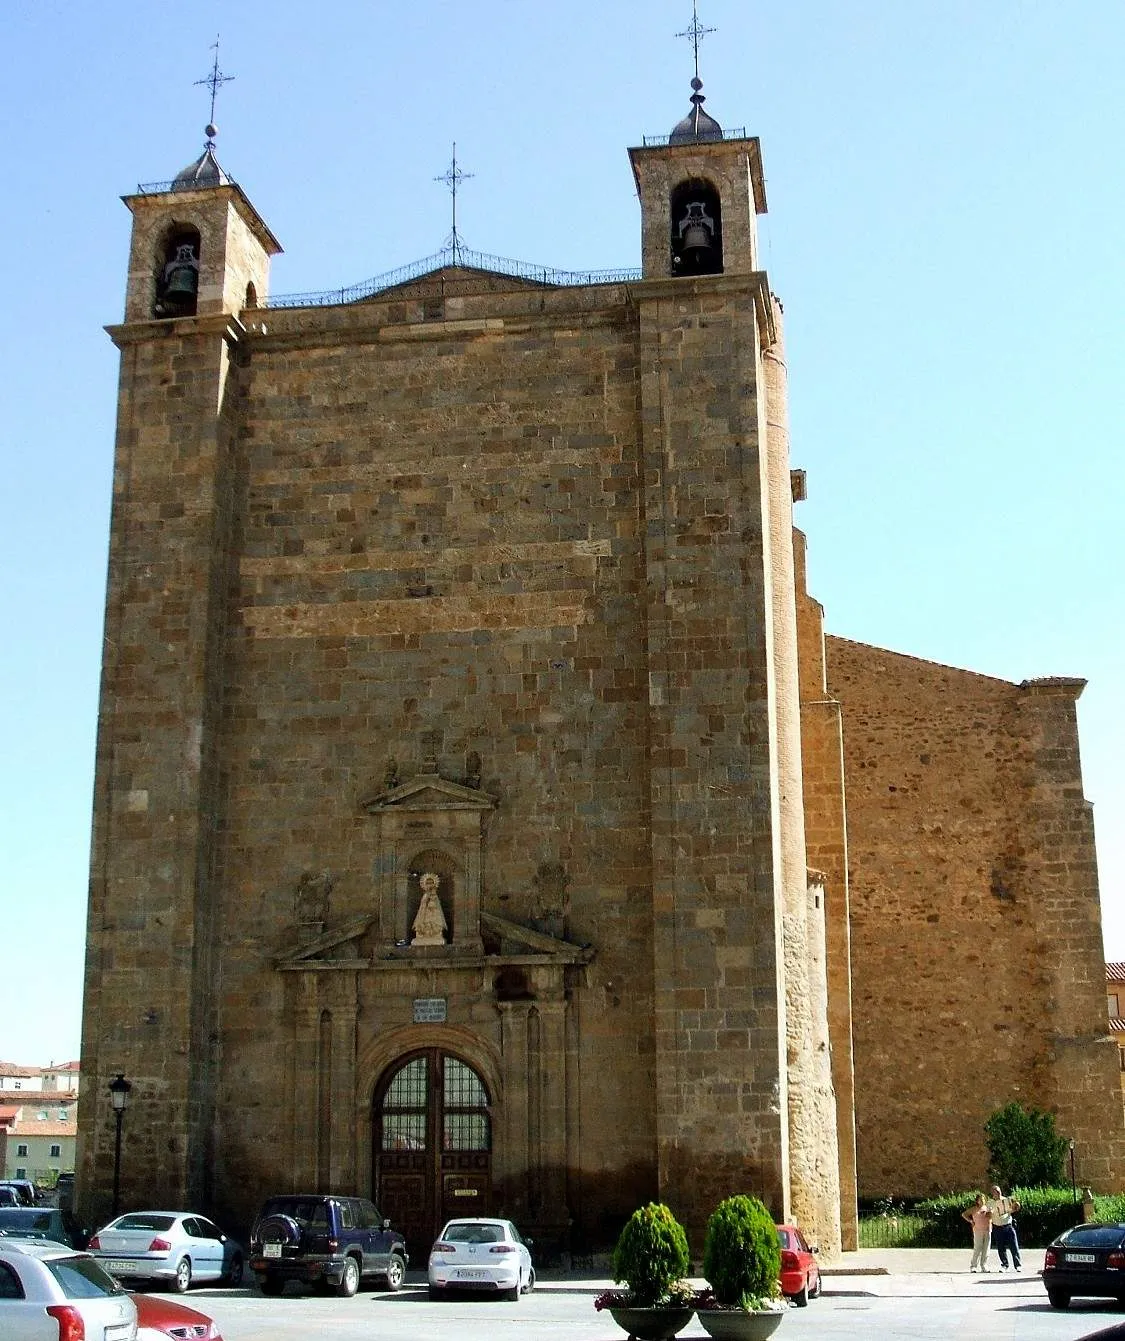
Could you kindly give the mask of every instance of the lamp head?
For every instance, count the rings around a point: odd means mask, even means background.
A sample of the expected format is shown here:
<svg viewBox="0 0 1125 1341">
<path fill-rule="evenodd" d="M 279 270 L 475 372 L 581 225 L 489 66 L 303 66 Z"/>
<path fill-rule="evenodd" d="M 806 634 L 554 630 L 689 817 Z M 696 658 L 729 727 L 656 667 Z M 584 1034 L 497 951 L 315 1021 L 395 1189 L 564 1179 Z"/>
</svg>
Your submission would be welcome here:
<svg viewBox="0 0 1125 1341">
<path fill-rule="evenodd" d="M 132 1083 L 125 1079 L 122 1073 L 118 1073 L 114 1080 L 110 1082 L 108 1087 L 111 1095 L 112 1106 L 115 1112 L 122 1112 L 127 1108 L 132 1087 Z"/>
</svg>

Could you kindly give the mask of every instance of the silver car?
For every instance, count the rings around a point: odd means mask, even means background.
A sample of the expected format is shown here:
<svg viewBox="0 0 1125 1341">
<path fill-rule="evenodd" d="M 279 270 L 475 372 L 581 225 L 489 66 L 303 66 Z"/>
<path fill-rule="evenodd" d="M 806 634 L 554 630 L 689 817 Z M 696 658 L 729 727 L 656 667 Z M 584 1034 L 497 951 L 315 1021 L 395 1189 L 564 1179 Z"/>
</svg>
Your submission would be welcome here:
<svg viewBox="0 0 1125 1341">
<path fill-rule="evenodd" d="M 428 1267 L 429 1294 L 434 1299 L 451 1290 L 499 1293 L 513 1302 L 535 1286 L 535 1274 L 528 1246 L 512 1222 L 504 1219 L 474 1218 L 448 1221 L 431 1250 Z"/>
<path fill-rule="evenodd" d="M 80 1337 L 87 1341 L 135 1341 L 137 1330 L 137 1310 L 130 1296 L 89 1256 L 53 1243 L 9 1240 L 0 1242 L 0 1335 L 7 1341 L 53 1341 Z"/>
<path fill-rule="evenodd" d="M 178 1292 L 184 1293 L 193 1282 L 220 1281 L 232 1285 L 241 1283 L 244 1266 L 242 1248 L 202 1215 L 181 1211 L 145 1211 L 128 1213 L 110 1222 L 90 1239 L 87 1249 L 110 1275 L 122 1280 L 171 1284 Z"/>
</svg>

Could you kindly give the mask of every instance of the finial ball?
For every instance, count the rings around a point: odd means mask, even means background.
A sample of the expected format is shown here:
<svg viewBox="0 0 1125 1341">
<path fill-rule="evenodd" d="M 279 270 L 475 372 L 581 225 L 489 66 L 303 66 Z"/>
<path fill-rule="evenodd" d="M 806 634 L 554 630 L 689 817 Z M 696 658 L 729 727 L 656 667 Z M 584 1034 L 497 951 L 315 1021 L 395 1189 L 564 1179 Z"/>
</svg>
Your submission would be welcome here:
<svg viewBox="0 0 1125 1341">
<path fill-rule="evenodd" d="M 697 93 L 702 87 L 702 80 L 696 76 L 691 81 L 691 86 Z"/>
<path fill-rule="evenodd" d="M 208 139 L 214 139 L 218 133 L 218 128 L 213 123 L 209 123 L 205 128 L 205 134 Z"/>
</svg>

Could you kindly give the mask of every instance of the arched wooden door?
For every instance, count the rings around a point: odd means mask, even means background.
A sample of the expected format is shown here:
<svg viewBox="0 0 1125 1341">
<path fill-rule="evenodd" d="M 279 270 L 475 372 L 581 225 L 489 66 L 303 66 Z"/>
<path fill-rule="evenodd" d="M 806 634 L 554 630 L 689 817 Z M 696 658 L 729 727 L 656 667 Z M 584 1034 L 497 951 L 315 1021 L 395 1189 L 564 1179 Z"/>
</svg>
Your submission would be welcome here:
<svg viewBox="0 0 1125 1341">
<path fill-rule="evenodd" d="M 491 1203 L 491 1118 L 489 1098 L 481 1077 L 463 1060 L 435 1048 L 411 1054 L 393 1064 L 381 1079 L 375 1093 L 373 1114 L 375 1187 L 374 1197 L 381 1210 L 405 1235 L 413 1263 L 424 1265 L 431 1245 L 447 1218 L 489 1214 Z"/>
</svg>

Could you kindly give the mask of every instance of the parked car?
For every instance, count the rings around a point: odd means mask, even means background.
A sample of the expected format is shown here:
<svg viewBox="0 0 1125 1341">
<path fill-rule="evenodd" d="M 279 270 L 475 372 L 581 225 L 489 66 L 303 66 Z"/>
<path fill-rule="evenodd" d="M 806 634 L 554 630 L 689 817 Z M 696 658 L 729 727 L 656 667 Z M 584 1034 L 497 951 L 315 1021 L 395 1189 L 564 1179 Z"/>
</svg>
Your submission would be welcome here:
<svg viewBox="0 0 1125 1341">
<path fill-rule="evenodd" d="M 777 1229 L 781 1248 L 781 1269 L 780 1278 L 782 1293 L 798 1307 L 806 1307 L 809 1299 L 819 1297 L 821 1290 L 821 1279 L 817 1260 L 799 1228 L 792 1225 L 778 1225 Z"/>
<path fill-rule="evenodd" d="M 163 1295 L 138 1294 L 133 1296 L 138 1318 L 137 1341 L 163 1341 L 169 1337 L 182 1341 L 224 1341 L 217 1327 L 209 1316 Z"/>
<path fill-rule="evenodd" d="M 450 1290 L 497 1292 L 513 1302 L 533 1289 L 536 1277 L 528 1245 L 510 1220 L 486 1218 L 452 1220 L 446 1223 L 430 1252 L 428 1268 L 429 1295 L 435 1299 Z"/>
<path fill-rule="evenodd" d="M 107 1341 L 135 1341 L 137 1326 L 137 1306 L 116 1281 L 89 1256 L 52 1243 L 0 1240 L 0 1335 L 7 1341 L 43 1341 L 43 1337 L 92 1338 Z M 45 1312 L 57 1323 L 57 1332 L 44 1330 Z"/>
<path fill-rule="evenodd" d="M 1083 1223 L 1066 1230 L 1046 1248 L 1042 1277 L 1050 1304 L 1057 1309 L 1066 1309 L 1074 1296 L 1111 1297 L 1125 1304 L 1125 1223 Z"/>
<path fill-rule="evenodd" d="M 349 1298 L 357 1292 L 362 1278 L 379 1277 L 387 1289 L 395 1291 L 401 1287 L 409 1260 L 404 1238 L 379 1212 L 373 1203 L 362 1198 L 313 1194 L 274 1196 L 264 1203 L 250 1235 L 250 1264 L 265 1295 L 279 1295 L 288 1280 L 297 1280 Z"/>
<path fill-rule="evenodd" d="M 12 1188 L 15 1192 L 21 1204 L 29 1206 L 37 1205 L 38 1200 L 34 1183 L 30 1180 L 24 1179 L 5 1179 L 0 1181 L 0 1186 Z"/>
<path fill-rule="evenodd" d="M 0 1207 L 0 1236 L 48 1240 L 70 1248 L 75 1246 L 71 1236 L 67 1230 L 63 1216 L 57 1208 L 20 1206 L 16 1207 Z"/>
<path fill-rule="evenodd" d="M 187 1291 L 193 1282 L 218 1281 L 234 1286 L 242 1282 L 244 1259 L 241 1246 L 205 1217 L 182 1211 L 145 1211 L 125 1214 L 112 1221 L 90 1238 L 86 1248 L 109 1273 L 120 1280 L 141 1283 L 169 1283 L 180 1293 Z"/>
</svg>

